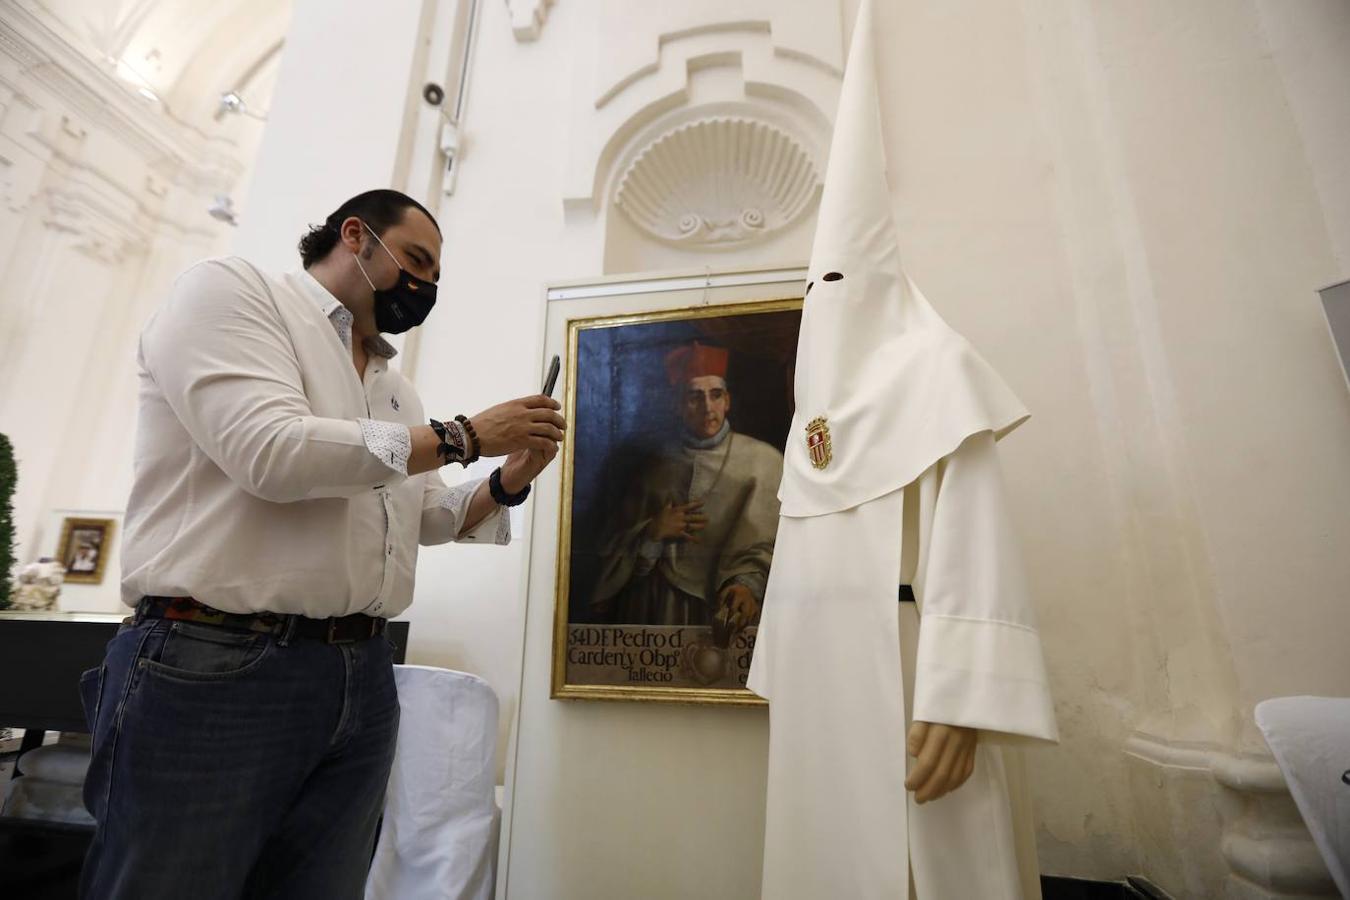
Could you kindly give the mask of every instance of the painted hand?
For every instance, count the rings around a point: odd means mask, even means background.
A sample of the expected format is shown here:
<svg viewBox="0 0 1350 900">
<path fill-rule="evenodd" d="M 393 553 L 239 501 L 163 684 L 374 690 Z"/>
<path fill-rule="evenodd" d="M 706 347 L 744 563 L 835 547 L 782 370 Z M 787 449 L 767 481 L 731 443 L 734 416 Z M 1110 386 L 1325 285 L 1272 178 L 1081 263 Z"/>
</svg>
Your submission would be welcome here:
<svg viewBox="0 0 1350 900">
<path fill-rule="evenodd" d="M 668 502 L 647 527 L 647 536 L 650 541 L 686 541 L 699 542 L 698 533 L 706 527 L 708 519 L 701 513 L 703 501 L 696 501 L 687 504 L 677 505 Z"/>
<path fill-rule="evenodd" d="M 756 621 L 760 613 L 761 605 L 752 592 L 742 584 L 731 584 L 724 588 L 719 595 L 719 604 L 730 611 L 731 617 L 741 628 L 752 624 Z"/>
<path fill-rule="evenodd" d="M 915 799 L 920 804 L 935 800 L 960 787 L 973 773 L 978 735 L 977 729 L 965 727 L 914 721 L 908 734 L 907 752 L 917 760 L 906 780 L 906 789 L 915 792 Z"/>
</svg>

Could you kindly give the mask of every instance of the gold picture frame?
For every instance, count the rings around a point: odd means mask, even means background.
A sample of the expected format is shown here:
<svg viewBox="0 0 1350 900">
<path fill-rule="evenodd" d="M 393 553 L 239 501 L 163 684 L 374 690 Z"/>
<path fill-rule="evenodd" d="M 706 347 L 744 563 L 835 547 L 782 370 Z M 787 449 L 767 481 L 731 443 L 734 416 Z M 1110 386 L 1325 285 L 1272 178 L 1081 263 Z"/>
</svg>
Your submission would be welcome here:
<svg viewBox="0 0 1350 900">
<path fill-rule="evenodd" d="M 79 584 L 102 584 L 108 556 L 111 552 L 116 520 L 108 518 L 65 517 L 63 521 L 57 559 L 66 569 L 64 582 Z"/>
<path fill-rule="evenodd" d="M 781 432 L 770 443 L 781 453 L 791 421 L 791 373 L 795 364 L 796 339 L 803 302 L 800 297 L 777 298 L 670 310 L 573 318 L 566 321 L 565 413 L 571 426 L 562 454 L 552 644 L 551 695 L 552 699 L 705 704 L 745 707 L 765 706 L 765 701 L 744 687 L 692 685 L 685 683 L 663 686 L 657 684 L 587 683 L 569 676 L 569 640 L 576 630 L 668 632 L 671 626 L 603 624 L 574 621 L 574 591 L 577 587 L 575 560 L 577 528 L 593 524 L 594 516 L 586 523 L 579 522 L 577 511 L 579 489 L 577 468 L 579 449 L 587 447 L 586 417 L 579 405 L 587 401 L 579 395 L 583 337 L 600 331 L 681 323 L 722 338 L 735 338 L 732 322 L 767 323 L 771 320 L 747 318 L 789 313 L 782 321 L 791 323 L 789 358 L 785 365 L 783 387 L 788 408 L 776 416 Z M 726 650 L 736 656 L 737 678 L 743 680 L 753 648 L 754 625 L 737 633 L 736 640 L 749 639 L 748 651 Z M 684 626 L 677 629 L 684 634 L 698 630 L 713 631 L 707 626 Z M 597 531 L 588 529 L 585 536 L 596 541 Z M 734 404 L 728 418 L 735 422 L 737 408 Z M 731 382 L 731 394 L 737 391 L 736 381 Z"/>
</svg>

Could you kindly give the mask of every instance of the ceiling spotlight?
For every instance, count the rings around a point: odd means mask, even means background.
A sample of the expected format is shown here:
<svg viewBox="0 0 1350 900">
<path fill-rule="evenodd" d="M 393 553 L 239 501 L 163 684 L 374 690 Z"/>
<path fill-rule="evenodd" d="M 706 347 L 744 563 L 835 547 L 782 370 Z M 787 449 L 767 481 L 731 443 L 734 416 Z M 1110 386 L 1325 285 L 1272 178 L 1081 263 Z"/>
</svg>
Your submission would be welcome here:
<svg viewBox="0 0 1350 900">
<path fill-rule="evenodd" d="M 213 218 L 233 226 L 237 226 L 237 218 L 230 195 L 216 195 L 214 201 L 208 208 L 208 214 Z"/>
<path fill-rule="evenodd" d="M 239 113 L 243 111 L 245 106 L 243 99 L 236 91 L 230 91 L 222 94 L 219 101 L 218 110 L 218 116 L 227 113 Z"/>
<path fill-rule="evenodd" d="M 252 111 L 237 90 L 230 90 L 220 95 L 214 118 L 218 122 L 227 114 L 237 114 L 260 121 L 266 121 L 267 117 L 265 113 L 259 113 Z"/>
</svg>

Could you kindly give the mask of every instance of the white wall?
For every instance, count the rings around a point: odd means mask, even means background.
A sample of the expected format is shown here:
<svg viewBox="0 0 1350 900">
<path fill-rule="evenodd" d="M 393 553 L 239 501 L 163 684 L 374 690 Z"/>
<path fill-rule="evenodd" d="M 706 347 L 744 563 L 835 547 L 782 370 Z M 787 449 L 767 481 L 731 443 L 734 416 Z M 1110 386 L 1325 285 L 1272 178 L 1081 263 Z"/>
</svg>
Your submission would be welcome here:
<svg viewBox="0 0 1350 900">
<path fill-rule="evenodd" d="M 200 81 L 184 76 L 154 84 L 179 105 L 149 103 L 113 75 L 73 10 L 69 22 L 28 4 L 8 4 L 0 29 L 0 240 L 0 427 L 12 439 L 20 467 L 14 514 L 20 564 L 55 552 L 60 531 L 47 526 L 52 509 L 122 510 L 130 488 L 136 337 L 145 318 L 179 270 L 224 248 L 230 228 L 205 212 L 216 193 L 227 194 L 246 169 L 262 125 L 252 120 L 213 121 L 210 116 L 222 80 L 251 73 L 254 96 L 265 100 L 270 70 L 247 55 L 249 40 L 232 43 L 223 25 L 213 48 L 181 40 L 175 46 L 209 50 L 218 67 Z M 114 556 L 100 586 L 73 586 L 62 596 L 62 608 L 99 611 L 117 610 L 120 572 Z M 249 23 L 253 39 L 284 26 L 286 5 L 273 3 L 269 17 Z M 156 33 L 152 43 L 173 37 Z"/>
<path fill-rule="evenodd" d="M 365 190 L 391 186 L 401 149 L 408 142 L 403 129 L 418 57 L 425 0 L 388 0 L 374 17 L 367 5 L 297 0 L 268 121 L 231 251 L 253 261 L 266 271 L 282 272 L 299 267 L 296 244 L 310 225 L 319 224 L 346 199 Z"/>
</svg>

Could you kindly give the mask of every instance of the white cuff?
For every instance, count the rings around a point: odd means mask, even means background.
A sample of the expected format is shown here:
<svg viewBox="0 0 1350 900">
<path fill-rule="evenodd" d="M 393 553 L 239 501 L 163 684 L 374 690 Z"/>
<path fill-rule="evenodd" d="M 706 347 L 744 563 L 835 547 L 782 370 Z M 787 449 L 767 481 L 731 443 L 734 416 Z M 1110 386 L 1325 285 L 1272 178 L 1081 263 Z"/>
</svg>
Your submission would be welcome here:
<svg viewBox="0 0 1350 900">
<path fill-rule="evenodd" d="M 968 727 L 1057 742 L 1058 734 L 1038 633 L 1027 626 L 994 620 L 936 615 L 921 615 L 917 654 L 912 718 L 921 721 Z"/>
<path fill-rule="evenodd" d="M 438 506 L 452 513 L 456 526 L 454 530 L 456 534 L 463 525 L 470 503 L 479 486 L 483 483 L 482 478 L 461 483 L 447 488 L 440 498 Z"/>
<path fill-rule="evenodd" d="M 512 535 L 509 515 L 505 507 L 498 506 L 468 533 L 460 535 L 473 498 L 486 479 L 476 479 L 447 488 L 438 505 L 452 514 L 454 541 L 469 543 L 491 543 L 499 545 L 510 544 Z"/>
<path fill-rule="evenodd" d="M 399 474 L 408 475 L 408 461 L 411 455 L 411 435 L 407 426 L 397 423 L 367 419 L 358 419 L 361 429 L 363 439 L 369 452 Z"/>
<path fill-rule="evenodd" d="M 506 507 L 499 506 L 495 514 L 498 518 L 496 530 L 494 537 L 494 543 L 504 546 L 510 544 L 513 536 L 509 511 Z"/>
<path fill-rule="evenodd" d="M 510 544 L 512 535 L 509 511 L 506 507 L 498 506 L 469 532 L 457 538 L 457 542 L 470 543 L 487 543 L 504 546 Z"/>
</svg>

